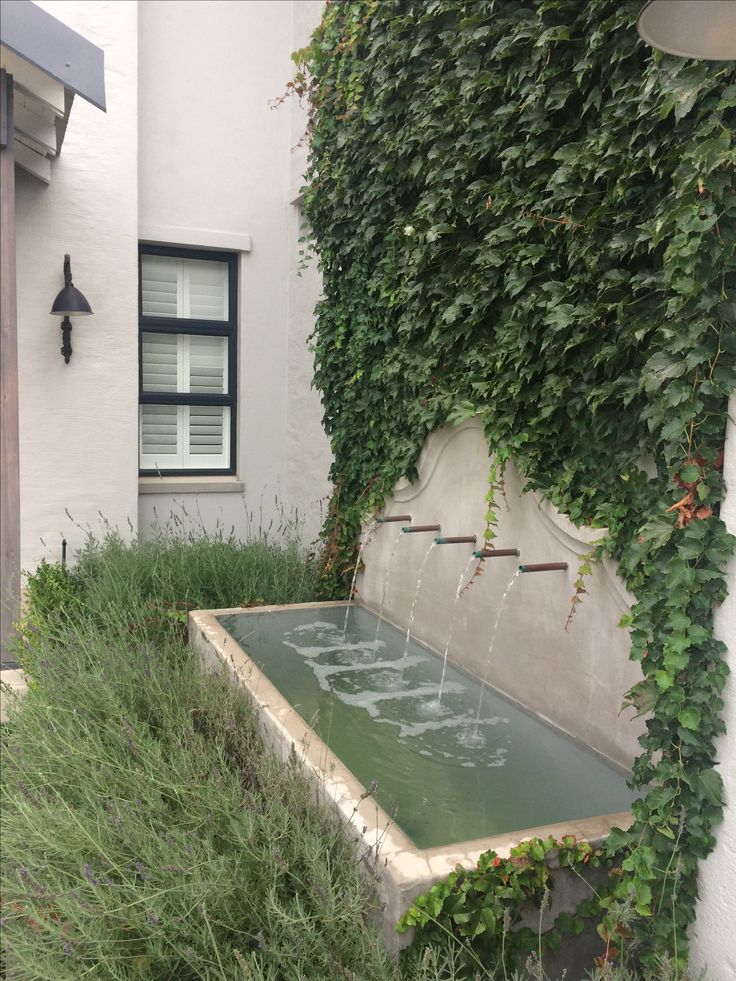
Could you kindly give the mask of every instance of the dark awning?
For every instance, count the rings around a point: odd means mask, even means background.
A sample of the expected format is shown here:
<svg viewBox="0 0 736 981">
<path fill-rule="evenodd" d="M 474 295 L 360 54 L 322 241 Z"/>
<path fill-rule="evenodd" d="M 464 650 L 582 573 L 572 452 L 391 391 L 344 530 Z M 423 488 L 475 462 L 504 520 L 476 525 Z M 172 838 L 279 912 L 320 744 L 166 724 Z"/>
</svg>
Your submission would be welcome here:
<svg viewBox="0 0 736 981">
<path fill-rule="evenodd" d="M 4 46 L 64 86 L 102 110 L 106 110 L 104 75 L 104 51 L 29 0 L 3 0 L 0 22 L 0 40 Z"/>
</svg>

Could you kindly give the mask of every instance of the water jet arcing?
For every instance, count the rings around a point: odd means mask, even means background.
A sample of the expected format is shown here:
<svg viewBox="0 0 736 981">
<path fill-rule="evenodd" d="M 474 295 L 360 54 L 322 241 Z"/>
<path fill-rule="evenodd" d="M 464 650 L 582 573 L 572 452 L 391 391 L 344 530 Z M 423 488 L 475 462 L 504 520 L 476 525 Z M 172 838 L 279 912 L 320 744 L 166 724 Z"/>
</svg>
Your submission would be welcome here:
<svg viewBox="0 0 736 981">
<path fill-rule="evenodd" d="M 370 539 L 372 532 L 375 532 L 377 524 L 375 518 L 369 525 L 361 542 L 358 553 L 352 578 L 348 601 L 352 603 L 357 576 L 360 568 L 363 552 Z M 343 631 L 343 635 L 346 634 L 350 612 L 353 607 L 349 605 L 346 609 Z"/>
<path fill-rule="evenodd" d="M 402 677 L 407 658 L 412 626 L 414 619 L 417 600 L 422 581 L 422 577 L 425 567 L 432 552 L 436 545 L 434 540 L 427 550 L 419 569 L 416 588 L 412 604 L 407 628 L 401 670 Z"/>
</svg>

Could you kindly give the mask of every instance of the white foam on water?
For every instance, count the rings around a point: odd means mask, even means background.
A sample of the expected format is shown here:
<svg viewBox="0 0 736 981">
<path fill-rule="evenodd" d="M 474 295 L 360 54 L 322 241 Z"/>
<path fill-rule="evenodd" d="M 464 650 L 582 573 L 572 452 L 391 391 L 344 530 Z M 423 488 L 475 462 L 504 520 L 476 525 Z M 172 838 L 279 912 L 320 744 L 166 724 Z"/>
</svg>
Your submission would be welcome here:
<svg viewBox="0 0 736 981">
<path fill-rule="evenodd" d="M 339 632 L 339 628 L 334 624 L 328 621 L 322 621 L 318 620 L 293 627 L 290 633 L 298 633 L 312 631 L 319 629 L 334 633 Z"/>
<path fill-rule="evenodd" d="M 329 644 L 321 644 L 317 646 L 311 646 L 295 643 L 285 638 L 283 641 L 284 645 L 293 649 L 302 656 L 309 659 L 314 659 L 326 654 L 343 653 L 348 654 L 353 651 L 356 654 L 368 656 L 373 656 L 374 650 L 373 644 L 365 642 Z"/>
<path fill-rule="evenodd" d="M 377 721 L 397 724 L 400 728 L 400 735 L 417 737 L 427 733 L 460 728 L 467 729 L 475 723 L 471 716 L 467 715 L 462 717 L 456 717 L 440 720 L 413 722 L 381 718 Z M 479 721 L 479 725 L 494 726 L 500 724 L 509 724 L 509 719 L 501 717 L 490 717 Z M 481 737 L 485 743 L 485 738 Z M 461 742 L 459 737 L 457 742 Z"/>
<path fill-rule="evenodd" d="M 468 708 L 457 712 L 439 700 L 437 682 L 417 682 L 405 677 L 405 670 L 434 662 L 431 653 L 398 653 L 393 660 L 386 640 L 348 641 L 337 624 L 319 620 L 296 627 L 284 635 L 283 643 L 297 653 L 310 666 L 321 690 L 349 706 L 363 709 L 374 721 L 396 727 L 399 738 L 410 743 L 418 754 L 443 763 L 469 768 L 501 767 L 505 765 L 508 751 L 498 741 L 509 744 L 509 738 L 499 731 L 492 741 L 479 728 L 508 725 L 509 720 L 501 716 L 480 718 Z M 460 681 L 446 681 L 441 686 L 442 695 L 465 695 L 468 687 Z M 353 676 L 357 690 L 342 690 L 341 682 L 349 689 Z M 375 657 L 379 651 L 383 655 L 379 661 Z"/>
<path fill-rule="evenodd" d="M 368 663 L 350 663 L 333 665 L 329 664 L 319 664 L 321 670 L 328 674 L 335 674 L 352 672 L 361 673 L 375 672 L 379 674 L 384 671 L 398 672 L 400 666 L 400 662 L 395 660 L 388 660 L 384 661 L 376 661 Z M 422 663 L 422 659 L 418 656 L 414 656 L 411 661 L 412 665 Z M 367 682 L 370 683 L 370 677 Z"/>
<path fill-rule="evenodd" d="M 389 660 L 363 664 L 348 663 L 340 664 L 325 664 L 318 662 L 310 665 L 315 672 L 325 677 L 355 672 L 359 672 L 367 676 L 363 682 L 366 692 L 371 693 L 371 677 L 373 672 L 379 673 L 392 670 L 399 677 L 401 662 Z M 422 658 L 415 655 L 410 658 L 411 665 L 422 664 Z"/>
<path fill-rule="evenodd" d="M 400 721 L 381 716 L 380 710 L 380 703 L 386 701 L 392 701 L 426 695 L 437 689 L 433 685 L 427 684 L 417 688 L 388 691 L 366 691 L 352 694 L 340 692 L 335 695 L 346 704 L 366 709 L 371 717 L 379 721 L 389 722 L 398 725 L 404 724 Z"/>
</svg>

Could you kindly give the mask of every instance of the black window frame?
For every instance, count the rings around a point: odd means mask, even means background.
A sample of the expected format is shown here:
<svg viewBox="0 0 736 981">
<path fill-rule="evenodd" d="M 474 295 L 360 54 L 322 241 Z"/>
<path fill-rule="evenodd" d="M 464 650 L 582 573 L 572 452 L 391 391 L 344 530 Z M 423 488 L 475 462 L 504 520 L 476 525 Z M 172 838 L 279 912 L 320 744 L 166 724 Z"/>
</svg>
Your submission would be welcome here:
<svg viewBox="0 0 736 981">
<path fill-rule="evenodd" d="M 140 433 L 139 438 L 139 476 L 173 476 L 177 477 L 226 476 L 236 474 L 237 419 L 236 415 L 237 397 L 238 253 L 182 247 L 141 244 L 139 248 L 138 330 L 139 364 L 139 404 L 225 406 L 230 408 L 229 468 L 191 468 L 141 469 L 140 464 Z M 218 321 L 156 316 L 144 316 L 142 310 L 142 261 L 144 254 L 189 259 L 224 262 L 228 263 L 228 321 Z M 142 341 L 146 332 L 153 333 L 186 334 L 227 337 L 228 357 L 228 395 L 216 395 L 143 391 Z"/>
</svg>

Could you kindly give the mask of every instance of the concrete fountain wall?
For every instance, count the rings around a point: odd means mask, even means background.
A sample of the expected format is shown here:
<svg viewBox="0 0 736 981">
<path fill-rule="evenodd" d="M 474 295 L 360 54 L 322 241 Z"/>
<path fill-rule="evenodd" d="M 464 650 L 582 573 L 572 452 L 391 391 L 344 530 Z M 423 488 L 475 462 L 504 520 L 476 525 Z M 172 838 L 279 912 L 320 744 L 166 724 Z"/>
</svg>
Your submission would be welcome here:
<svg viewBox="0 0 736 981">
<path fill-rule="evenodd" d="M 641 720 L 632 720 L 630 710 L 618 715 L 624 694 L 642 675 L 637 665 L 628 660 L 629 637 L 617 624 L 634 600 L 616 574 L 616 565 L 611 559 L 595 565 L 586 582 L 587 593 L 567 631 L 565 627 L 580 559 L 605 532 L 602 528 L 579 529 L 535 493 L 522 493 L 522 480 L 511 462 L 505 473 L 505 503 L 500 493 L 496 548 L 519 548 L 520 557 L 486 559 L 480 576 L 461 595 L 455 610 L 449 660 L 622 766 L 628 767 L 638 753 L 637 736 L 644 730 Z M 477 419 L 456 427 L 446 427 L 430 435 L 419 460 L 417 482 L 400 481 L 383 515 L 411 514 L 413 524 L 441 524 L 443 536 L 475 534 L 482 545 L 490 460 L 487 444 Z M 418 572 L 434 534 L 401 534 L 402 523 L 381 524 L 363 549 L 364 573 L 357 580 L 358 599 L 375 611 L 380 607 L 390 562 L 390 576 L 384 604 L 384 617 L 399 625 L 407 625 L 415 595 Z M 458 579 L 471 556 L 472 544 L 437 545 L 427 559 L 418 593 L 412 634 L 439 651 L 444 652 Z M 519 563 L 568 562 L 568 570 L 521 574 L 508 593 L 490 657 L 489 648 L 499 604 Z"/>
</svg>

